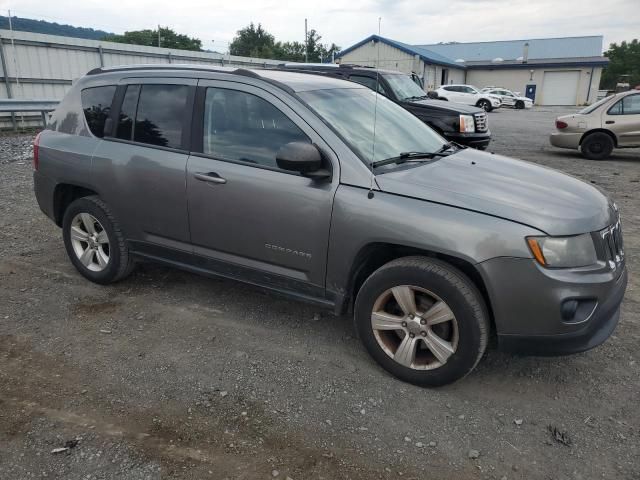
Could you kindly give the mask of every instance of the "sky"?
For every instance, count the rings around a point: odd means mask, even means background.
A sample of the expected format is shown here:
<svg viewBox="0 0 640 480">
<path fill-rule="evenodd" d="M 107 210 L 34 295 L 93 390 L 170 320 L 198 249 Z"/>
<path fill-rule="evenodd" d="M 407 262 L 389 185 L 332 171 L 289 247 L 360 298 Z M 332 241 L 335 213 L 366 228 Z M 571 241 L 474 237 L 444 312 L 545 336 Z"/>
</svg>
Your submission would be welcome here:
<svg viewBox="0 0 640 480">
<path fill-rule="evenodd" d="M 603 35 L 605 51 L 609 44 L 640 37 L 640 15 L 639 0 L 517 0 L 504 1 L 484 0 L 328 0 L 305 1 L 267 0 L 183 0 L 168 2 L 145 0 L 122 1 L 86 0 L 0 0 L 0 11 L 4 16 L 9 8 L 14 16 L 40 19 L 120 33 L 128 30 L 153 29 L 159 24 L 202 40 L 203 48 L 224 52 L 238 30 L 251 22 L 260 23 L 280 41 L 304 41 L 304 18 L 308 19 L 309 27 L 321 33 L 323 43 L 335 43 L 344 49 L 378 31 L 378 18 L 381 18 L 381 35 L 409 44 L 423 44 L 456 41 L 484 41 L 590 35 Z"/>
</svg>

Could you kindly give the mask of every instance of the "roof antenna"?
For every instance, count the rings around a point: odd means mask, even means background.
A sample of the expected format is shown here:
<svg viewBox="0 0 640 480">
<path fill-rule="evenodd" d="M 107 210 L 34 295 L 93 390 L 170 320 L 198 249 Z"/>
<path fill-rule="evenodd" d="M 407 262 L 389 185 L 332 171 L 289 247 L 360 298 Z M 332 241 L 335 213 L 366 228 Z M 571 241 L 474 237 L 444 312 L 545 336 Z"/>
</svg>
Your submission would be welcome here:
<svg viewBox="0 0 640 480">
<path fill-rule="evenodd" d="M 370 188 L 367 197 L 370 199 L 374 198 L 373 187 L 374 180 L 373 163 L 375 159 L 376 131 L 377 113 L 377 104 L 379 92 L 379 72 L 380 50 L 381 17 L 379 17 L 378 22 L 377 54 L 376 65 L 376 82 L 374 108 L 373 128 L 372 149 L 371 162 L 370 167 L 371 171 L 370 184 Z"/>
</svg>

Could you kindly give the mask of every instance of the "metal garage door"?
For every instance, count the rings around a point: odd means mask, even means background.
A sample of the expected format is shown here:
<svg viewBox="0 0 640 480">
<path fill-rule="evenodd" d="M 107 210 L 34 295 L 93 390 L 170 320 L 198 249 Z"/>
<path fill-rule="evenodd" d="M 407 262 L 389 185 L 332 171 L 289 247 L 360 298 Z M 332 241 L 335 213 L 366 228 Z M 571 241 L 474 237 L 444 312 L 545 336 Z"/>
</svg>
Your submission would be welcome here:
<svg viewBox="0 0 640 480">
<path fill-rule="evenodd" d="M 580 75 L 580 71 L 548 71 L 544 72 L 542 103 L 544 105 L 577 105 L 577 92 Z"/>
</svg>

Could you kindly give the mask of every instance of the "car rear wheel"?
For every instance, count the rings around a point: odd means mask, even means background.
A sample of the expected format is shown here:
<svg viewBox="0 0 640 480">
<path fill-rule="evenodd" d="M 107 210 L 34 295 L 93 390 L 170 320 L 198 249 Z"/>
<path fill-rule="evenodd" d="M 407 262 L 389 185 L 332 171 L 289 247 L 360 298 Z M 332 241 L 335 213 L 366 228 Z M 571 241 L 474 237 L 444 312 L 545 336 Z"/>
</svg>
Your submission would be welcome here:
<svg viewBox="0 0 640 480">
<path fill-rule="evenodd" d="M 477 101 L 477 107 L 481 108 L 487 112 L 489 112 L 492 110 L 492 106 L 490 102 L 488 100 L 484 99 Z"/>
<path fill-rule="evenodd" d="M 96 283 L 105 284 L 115 282 L 124 278 L 132 271 L 134 264 L 122 232 L 116 220 L 107 205 L 98 196 L 90 196 L 77 199 L 70 204 L 64 213 L 63 222 L 63 239 L 68 256 L 75 267 L 86 278 Z"/>
<path fill-rule="evenodd" d="M 461 272 L 445 262 L 424 257 L 405 257 L 388 263 L 373 273 L 364 283 L 357 296 L 355 308 L 355 320 L 358 333 L 366 349 L 381 366 L 400 379 L 421 386 L 439 386 L 453 382 L 467 375 L 476 365 L 485 351 L 489 329 L 489 322 L 485 304 L 480 293 L 473 283 Z"/>
<path fill-rule="evenodd" d="M 585 158 L 592 160 L 602 160 L 609 157 L 614 147 L 614 142 L 610 135 L 603 132 L 594 132 L 587 135 L 583 140 L 580 146 L 582 154 Z"/>
</svg>

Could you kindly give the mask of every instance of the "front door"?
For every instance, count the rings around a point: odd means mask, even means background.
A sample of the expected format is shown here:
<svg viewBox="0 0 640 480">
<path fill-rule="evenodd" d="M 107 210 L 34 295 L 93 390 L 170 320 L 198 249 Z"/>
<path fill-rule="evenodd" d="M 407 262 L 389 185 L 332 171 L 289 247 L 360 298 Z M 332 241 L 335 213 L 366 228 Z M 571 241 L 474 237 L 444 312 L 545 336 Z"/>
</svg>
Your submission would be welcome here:
<svg viewBox="0 0 640 480">
<path fill-rule="evenodd" d="M 618 140 L 618 146 L 623 147 L 627 147 L 640 145 L 640 93 L 626 96 L 616 103 L 603 114 L 603 127 L 608 129 L 615 133 Z"/>
<path fill-rule="evenodd" d="M 250 280 L 254 275 L 256 283 L 267 284 L 276 288 L 302 290 L 312 296 L 323 295 L 329 232 L 333 199 L 339 178 L 337 158 L 319 136 L 289 106 L 273 95 L 257 87 L 230 81 L 200 80 L 195 107 L 203 114 L 194 120 L 194 150 L 187 164 L 187 185 L 191 238 L 195 253 L 216 262 L 217 268 Z M 280 147 L 292 141 L 313 142 L 321 148 L 333 173 L 331 180 L 315 180 L 278 168 L 275 157 Z"/>
</svg>

